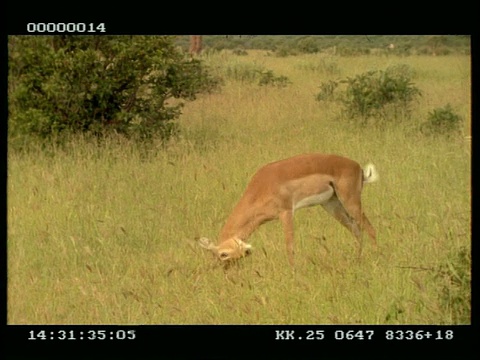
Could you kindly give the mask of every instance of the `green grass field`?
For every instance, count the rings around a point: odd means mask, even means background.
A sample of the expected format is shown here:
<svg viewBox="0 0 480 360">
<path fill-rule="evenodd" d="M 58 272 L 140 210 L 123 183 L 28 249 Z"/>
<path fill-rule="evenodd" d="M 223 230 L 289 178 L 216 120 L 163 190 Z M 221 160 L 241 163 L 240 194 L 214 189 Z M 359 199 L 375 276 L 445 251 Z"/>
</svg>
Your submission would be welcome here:
<svg viewBox="0 0 480 360">
<path fill-rule="evenodd" d="M 418 57 L 369 56 L 343 57 L 313 55 L 279 58 L 255 51 L 240 57 L 224 52 L 206 57 L 206 61 L 221 75 L 227 67 L 256 66 L 289 78 L 291 85 L 281 88 L 227 78 L 222 90 L 187 104 L 179 121 L 183 135 L 164 149 L 160 146 L 144 151 L 127 140 L 112 138 L 99 147 L 86 138 L 75 138 L 64 148 L 23 152 L 11 150 L 8 155 L 8 324 L 470 324 L 470 275 L 471 221 L 470 64 L 470 56 Z M 320 207 L 303 209 L 295 213 L 296 266 L 294 272 L 288 264 L 283 233 L 278 220 L 261 226 L 250 239 L 254 254 L 226 270 L 219 266 L 210 253 L 199 247 L 194 238 L 204 236 L 214 239 L 256 169 L 268 162 L 307 152 L 337 153 L 354 159 L 363 165 L 373 161 L 381 178 L 363 189 L 364 210 L 377 231 L 379 248 L 376 252 L 366 236 L 361 260 L 356 259 L 355 238 Z M 410 121 L 378 128 L 360 128 L 341 118 L 339 105 L 314 100 L 322 81 L 350 76 L 396 64 L 407 64 L 415 70 L 414 82 L 423 93 Z M 422 136 L 416 129 L 432 109 L 449 103 L 463 118 L 462 134 L 451 138 Z"/>
</svg>

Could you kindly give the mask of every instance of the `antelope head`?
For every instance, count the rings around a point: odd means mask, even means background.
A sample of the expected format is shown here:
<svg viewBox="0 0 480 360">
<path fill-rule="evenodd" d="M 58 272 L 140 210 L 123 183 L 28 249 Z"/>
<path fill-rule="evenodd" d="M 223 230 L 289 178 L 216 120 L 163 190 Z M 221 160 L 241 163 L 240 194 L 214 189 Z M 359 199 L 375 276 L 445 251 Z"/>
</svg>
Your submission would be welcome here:
<svg viewBox="0 0 480 360">
<path fill-rule="evenodd" d="M 212 244 L 210 240 L 206 238 L 199 239 L 199 244 L 204 248 L 211 251 L 222 261 L 237 259 L 245 256 L 250 254 L 252 246 L 244 242 L 240 238 L 234 237 L 224 241 L 218 245 Z"/>
</svg>

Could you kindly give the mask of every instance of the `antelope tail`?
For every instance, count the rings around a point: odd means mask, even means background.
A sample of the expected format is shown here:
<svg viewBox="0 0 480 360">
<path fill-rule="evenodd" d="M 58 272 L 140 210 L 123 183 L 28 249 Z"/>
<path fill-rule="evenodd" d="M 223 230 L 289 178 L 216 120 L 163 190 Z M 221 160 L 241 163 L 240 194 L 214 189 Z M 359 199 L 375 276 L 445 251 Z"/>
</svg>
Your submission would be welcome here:
<svg viewBox="0 0 480 360">
<path fill-rule="evenodd" d="M 375 166 L 373 164 L 369 163 L 363 169 L 363 182 L 366 183 L 371 183 L 376 182 L 379 178 L 379 176 Z"/>
</svg>

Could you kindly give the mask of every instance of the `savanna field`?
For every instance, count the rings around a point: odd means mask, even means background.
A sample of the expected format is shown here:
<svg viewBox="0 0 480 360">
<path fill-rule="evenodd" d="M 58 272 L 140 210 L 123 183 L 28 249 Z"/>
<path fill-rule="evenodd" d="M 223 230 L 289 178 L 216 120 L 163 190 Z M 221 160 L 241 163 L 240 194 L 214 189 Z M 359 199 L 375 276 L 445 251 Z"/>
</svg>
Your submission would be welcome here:
<svg viewBox="0 0 480 360">
<path fill-rule="evenodd" d="M 470 324 L 471 181 L 471 61 L 468 55 L 425 56 L 398 56 L 368 55 L 347 57 L 323 54 L 275 57 L 264 51 L 250 51 L 244 57 L 225 51 L 203 55 L 205 63 L 225 79 L 222 88 L 186 104 L 179 119 L 180 135 L 166 144 L 142 148 L 126 138 L 108 137 L 99 145 L 87 137 L 74 137 L 67 145 L 27 151 L 10 149 L 8 153 L 8 254 L 8 324 Z M 377 250 L 365 235 L 362 257 L 357 259 L 354 237 L 319 206 L 295 212 L 295 270 L 289 267 L 281 224 L 277 220 L 263 225 L 249 238 L 254 253 L 226 269 L 196 243 L 199 237 L 215 238 L 255 171 L 266 163 L 308 152 L 334 153 L 352 158 L 361 164 L 374 163 L 381 179 L 364 187 L 362 197 L 364 211 L 377 231 Z M 410 118 L 361 126 L 344 116 L 339 102 L 315 100 L 322 82 L 352 77 L 369 71 L 385 69 L 395 65 L 406 65 L 413 70 L 412 80 L 423 94 L 412 106 Z M 422 133 L 419 128 L 433 110 L 449 104 L 462 119 L 459 132 L 449 137 Z M 238 74 L 253 67 L 289 79 L 285 86 L 261 85 Z"/>
</svg>

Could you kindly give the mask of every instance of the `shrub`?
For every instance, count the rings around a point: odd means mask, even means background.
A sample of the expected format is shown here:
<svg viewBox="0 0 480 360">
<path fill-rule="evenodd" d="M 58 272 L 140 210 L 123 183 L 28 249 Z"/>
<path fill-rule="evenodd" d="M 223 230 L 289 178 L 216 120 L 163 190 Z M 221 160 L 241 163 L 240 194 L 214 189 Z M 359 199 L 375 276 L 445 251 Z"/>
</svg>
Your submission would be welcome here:
<svg viewBox="0 0 480 360">
<path fill-rule="evenodd" d="M 285 76 L 275 76 L 273 72 L 274 71 L 269 70 L 260 72 L 258 84 L 261 86 L 269 85 L 274 86 L 280 87 L 284 87 L 291 83 L 287 77 Z"/>
<path fill-rule="evenodd" d="M 268 70 L 261 66 L 253 63 L 237 63 L 228 65 L 226 68 L 225 73 L 227 78 L 238 81 L 253 83 L 255 83 L 261 86 L 269 85 L 272 86 L 283 87 L 287 86 L 290 82 L 288 78 L 284 76 L 276 76 L 272 70 Z"/>
<path fill-rule="evenodd" d="M 380 71 L 371 71 L 349 78 L 337 81 L 331 81 L 325 82 L 320 85 L 320 92 L 316 97 L 317 101 L 334 99 L 343 103 L 343 112 L 348 118 L 359 119 L 364 125 L 371 118 L 381 119 L 385 120 L 390 119 L 397 119 L 401 117 L 409 117 L 412 103 L 421 94 L 420 90 L 415 86 L 411 80 L 414 74 L 412 69 L 405 65 L 396 65 Z M 345 84 L 345 92 L 341 95 L 334 98 L 334 92 L 338 84 Z"/>
<path fill-rule="evenodd" d="M 218 83 L 201 64 L 199 60 L 188 58 L 174 47 L 172 37 L 164 36 L 50 36 L 18 37 L 9 37 L 9 134 L 21 136 L 31 134 L 45 138 L 65 132 L 88 132 L 99 134 L 112 131 L 144 138 L 157 134 L 163 139 L 167 139 L 178 131 L 174 120 L 179 116 L 183 102 L 167 105 L 170 98 L 193 100 L 199 92 L 212 90 Z"/>
<path fill-rule="evenodd" d="M 400 114 L 409 116 L 410 110 L 410 106 L 412 102 L 417 96 L 421 94 L 420 90 L 411 82 L 412 72 L 408 66 L 404 65 L 388 67 L 385 71 L 371 71 L 346 80 L 347 84 L 346 95 L 343 101 L 348 115 L 354 117 L 360 116 L 363 120 L 372 117 L 381 117 L 385 119 L 389 117 L 397 118 Z"/>
<path fill-rule="evenodd" d="M 315 38 L 316 37 L 306 36 L 308 37 L 301 38 L 297 41 L 296 46 L 300 53 L 316 53 L 319 51 L 319 47 Z"/>
<path fill-rule="evenodd" d="M 320 85 L 320 92 L 317 94 L 316 99 L 318 101 L 331 101 L 335 100 L 334 96 L 334 92 L 336 88 L 337 88 L 339 84 L 338 81 L 330 80 L 329 81 L 323 82 Z"/>
<path fill-rule="evenodd" d="M 424 133 L 431 134 L 436 134 L 449 135 L 456 132 L 460 129 L 460 125 L 462 118 L 457 114 L 453 110 L 450 104 L 448 104 L 442 108 L 437 108 L 429 113 L 427 121 L 423 124 L 421 129 Z"/>
<path fill-rule="evenodd" d="M 238 49 L 234 49 L 232 52 L 232 54 L 239 56 L 247 56 L 248 54 L 248 53 L 245 49 L 239 48 Z"/>
<path fill-rule="evenodd" d="M 264 70 L 264 68 L 254 63 L 236 62 L 234 63 L 229 63 L 225 68 L 225 74 L 226 78 L 237 81 L 246 82 L 255 82 L 258 78 L 258 74 Z"/>
<path fill-rule="evenodd" d="M 298 55 L 298 54 L 297 50 L 291 47 L 292 46 L 282 45 L 275 49 L 275 55 L 278 57 L 285 57 Z"/>
</svg>

